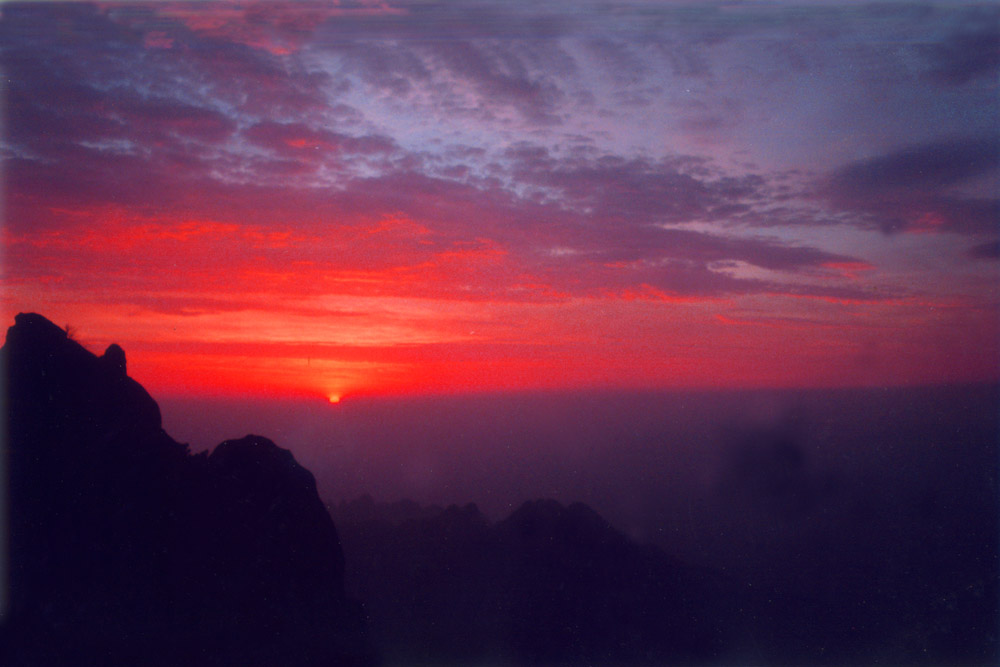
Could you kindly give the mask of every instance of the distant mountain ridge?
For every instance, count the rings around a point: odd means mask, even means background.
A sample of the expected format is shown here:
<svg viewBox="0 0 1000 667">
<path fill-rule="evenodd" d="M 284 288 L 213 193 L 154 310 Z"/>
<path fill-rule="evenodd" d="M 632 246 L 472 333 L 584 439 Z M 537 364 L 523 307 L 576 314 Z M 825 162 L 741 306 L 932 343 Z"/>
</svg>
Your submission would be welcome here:
<svg viewBox="0 0 1000 667">
<path fill-rule="evenodd" d="M 344 594 L 344 561 L 336 529 L 318 496 L 312 474 L 297 463 L 291 453 L 259 435 L 223 442 L 210 454 L 194 455 L 163 432 L 158 404 L 126 372 L 125 352 L 114 344 L 99 358 L 68 337 L 66 332 L 38 314 L 18 314 L 1 353 L 7 387 L 10 582 L 7 614 L 0 632 L 0 663 L 7 665 L 365 665 L 373 661 L 359 604 Z"/>
<path fill-rule="evenodd" d="M 374 636 L 390 660 L 400 664 L 611 664 L 706 664 L 733 656 L 743 641 L 735 635 L 736 587 L 716 573 L 683 564 L 654 547 L 633 542 L 583 503 L 566 506 L 554 500 L 529 500 L 500 522 L 492 523 L 473 505 L 425 508 L 412 501 L 378 503 L 366 496 L 330 507 L 340 529 L 348 564 L 346 578 L 349 589 L 366 601 Z"/>
<path fill-rule="evenodd" d="M 916 422 L 901 437 L 875 431 L 880 462 L 860 480 L 809 463 L 805 444 L 786 429 L 754 431 L 738 441 L 720 479 L 725 503 L 737 514 L 705 525 L 728 540 L 730 562 L 749 564 L 722 572 L 681 562 L 655 546 L 637 544 L 587 505 L 533 499 L 498 522 L 488 520 L 475 505 L 436 507 L 405 501 L 387 504 L 364 498 L 327 509 L 317 494 L 315 479 L 289 452 L 260 435 L 228 440 L 198 456 L 163 432 L 158 403 L 127 374 L 126 353 L 115 343 L 97 357 L 41 315 L 20 314 L 0 353 L 6 396 L 6 471 L 9 477 L 9 587 L 0 624 L 0 665 L 304 666 L 393 664 L 410 665 L 913 664 L 996 665 L 998 602 L 996 419 Z M 989 412 L 998 405 L 994 391 L 960 396 L 964 414 Z M 765 559 L 749 560 L 746 540 L 768 539 L 768 531 L 787 539 Z M 740 519 L 752 530 L 721 535 Z"/>
</svg>

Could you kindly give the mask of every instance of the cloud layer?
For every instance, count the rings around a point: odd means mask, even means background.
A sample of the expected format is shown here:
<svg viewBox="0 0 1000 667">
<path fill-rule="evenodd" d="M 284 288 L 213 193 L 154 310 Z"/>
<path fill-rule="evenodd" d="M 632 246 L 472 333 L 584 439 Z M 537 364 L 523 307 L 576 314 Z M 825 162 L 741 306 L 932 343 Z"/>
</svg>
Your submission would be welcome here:
<svg viewBox="0 0 1000 667">
<path fill-rule="evenodd" d="M 786 350 L 770 324 L 796 321 L 826 353 L 803 353 L 788 374 L 751 364 L 741 381 L 804 382 L 811 362 L 818 378 L 886 327 L 915 328 L 913 347 L 895 349 L 913 372 L 893 381 L 911 381 L 934 374 L 941 360 L 920 357 L 917 340 L 942 341 L 951 349 L 970 342 L 955 330 L 973 320 L 986 328 L 976 342 L 995 352 L 995 293 L 1000 139 L 995 129 L 998 16 L 994 9 L 820 7 L 803 12 L 776 6 L 583 4 L 575 12 L 495 4 L 357 3 L 7 4 L 0 20 L 0 59 L 7 80 L 4 155 L 7 310 L 48 307 L 90 323 L 104 310 L 128 307 L 135 317 L 230 316 L 235 312 L 271 312 L 275 322 L 308 317 L 309 344 L 373 347 L 357 327 L 387 332 L 376 346 L 411 346 L 413 371 L 422 355 L 413 346 L 474 340 L 487 358 L 510 334 L 501 323 L 510 308 L 551 348 L 595 360 L 594 378 L 633 373 L 636 383 L 657 383 L 631 367 L 643 358 L 683 366 L 734 352 L 727 322 L 756 323 L 745 343 Z M 620 364 L 611 362 L 602 335 L 573 333 L 584 322 L 602 332 L 624 302 L 635 334 Z M 373 299 L 353 321 L 314 304 L 360 297 Z M 696 354 L 657 351 L 652 340 L 704 340 Z M 502 349 L 522 361 L 525 384 L 541 352 L 535 346 Z M 399 300 L 422 304 L 409 324 L 390 313 Z M 859 371 L 843 381 L 875 382 Z M 188 338 L 206 337 L 189 321 Z M 938 315 L 918 316 L 928 302 Z"/>
</svg>

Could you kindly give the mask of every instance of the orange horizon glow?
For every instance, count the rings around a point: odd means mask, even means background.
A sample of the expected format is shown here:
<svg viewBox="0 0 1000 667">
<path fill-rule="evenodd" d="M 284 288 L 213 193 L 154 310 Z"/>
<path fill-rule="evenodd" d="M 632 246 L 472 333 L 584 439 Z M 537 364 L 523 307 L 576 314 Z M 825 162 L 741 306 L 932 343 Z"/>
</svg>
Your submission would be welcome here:
<svg viewBox="0 0 1000 667">
<path fill-rule="evenodd" d="M 208 257 L 225 257 L 210 239 L 235 234 L 266 252 L 296 252 L 294 234 L 260 233 L 231 225 L 182 222 L 104 227 L 106 250 L 88 230 L 11 242 L 23 266 L 103 264 L 103 282 L 120 273 L 140 282 L 112 302 L 93 299 L 102 289 L 80 278 L 74 288 L 23 282 L 7 295 L 2 310 L 10 323 L 17 311 L 31 310 L 74 327 L 83 342 L 98 354 L 113 341 L 128 353 L 130 372 L 152 391 L 169 393 L 316 397 L 587 388 L 736 388 L 881 386 L 996 381 L 998 323 L 972 301 L 953 298 L 842 298 L 805 294 L 729 296 L 673 295 L 647 285 L 577 296 L 554 293 L 547 284 L 521 280 L 497 250 L 449 251 L 407 261 L 404 246 L 389 250 L 404 265 L 365 269 L 304 263 L 269 267 L 253 251 L 210 264 Z M 369 224 L 373 234 L 404 228 L 418 240 L 427 230 L 395 216 Z M 143 246 L 148 270 L 133 277 L 132 255 L 123 250 Z M 869 266 L 856 263 L 830 267 L 856 281 L 856 271 L 873 272 Z M 486 277 L 491 290 L 466 296 L 463 280 L 482 282 Z M 170 265 L 207 265 L 204 271 L 172 274 Z M 380 241 L 362 247 L 378 253 Z"/>
<path fill-rule="evenodd" d="M 882 349 L 877 324 L 866 310 L 878 317 L 884 306 L 857 306 L 850 336 L 843 337 L 845 324 L 823 328 L 791 319 L 735 317 L 735 304 L 678 304 L 604 298 L 569 304 L 476 304 L 481 312 L 495 311 L 470 331 L 464 313 L 457 322 L 429 319 L 439 337 L 407 335 L 403 340 L 331 341 L 297 340 L 285 331 L 296 319 L 281 323 L 277 307 L 269 324 L 230 316 L 228 330 L 220 321 L 187 316 L 158 319 L 147 312 L 140 327 L 129 326 L 135 315 L 104 317 L 100 308 L 75 305 L 62 318 L 43 311 L 42 315 L 71 324 L 83 345 L 98 355 L 110 342 L 118 342 L 127 352 L 129 373 L 155 395 L 238 396 L 315 399 L 335 403 L 348 397 L 583 389 L 629 390 L 811 388 L 898 386 L 995 381 L 989 361 L 989 331 L 968 330 L 967 355 L 958 356 L 945 350 L 926 355 L 925 331 L 913 330 L 908 340 L 894 339 L 892 349 Z M 821 301 L 814 307 L 837 311 L 846 307 Z M 331 335 L 336 329 L 319 328 L 313 336 Z M 921 306 L 905 306 L 918 314 Z M 633 326 L 645 318 L 645 327 Z"/>
</svg>

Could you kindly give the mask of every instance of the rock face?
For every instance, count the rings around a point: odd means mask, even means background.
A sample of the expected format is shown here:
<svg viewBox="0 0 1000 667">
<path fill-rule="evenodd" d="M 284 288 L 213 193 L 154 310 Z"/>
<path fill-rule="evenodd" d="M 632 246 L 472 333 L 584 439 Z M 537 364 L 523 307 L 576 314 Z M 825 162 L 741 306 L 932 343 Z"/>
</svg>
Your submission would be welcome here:
<svg viewBox="0 0 1000 667">
<path fill-rule="evenodd" d="M 101 358 L 93 355 L 42 316 L 21 313 L 8 333 L 1 355 L 8 384 L 9 592 L 0 645 L 1 664 L 294 665 L 368 664 L 372 662 L 359 605 L 346 596 L 343 583 L 344 561 L 336 529 L 318 496 L 312 474 L 297 464 L 291 453 L 256 435 L 220 444 L 211 455 L 193 455 L 163 432 L 158 404 L 126 373 L 125 352 L 113 344 Z"/>
</svg>

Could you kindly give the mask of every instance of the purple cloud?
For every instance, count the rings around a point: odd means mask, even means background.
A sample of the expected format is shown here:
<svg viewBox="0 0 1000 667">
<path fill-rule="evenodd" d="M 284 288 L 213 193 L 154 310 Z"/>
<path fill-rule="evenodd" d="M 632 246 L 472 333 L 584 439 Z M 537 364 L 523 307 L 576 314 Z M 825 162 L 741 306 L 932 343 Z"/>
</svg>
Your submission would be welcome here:
<svg viewBox="0 0 1000 667">
<path fill-rule="evenodd" d="M 317 151 L 325 153 L 341 153 L 357 155 L 385 155 L 397 150 L 395 143 L 388 137 L 373 135 L 356 137 L 311 127 L 303 123 L 280 123 L 265 121 L 255 124 L 244 131 L 243 135 L 256 145 L 266 148 L 289 157 L 301 158 L 311 151 Z"/>
<path fill-rule="evenodd" d="M 977 79 L 991 76 L 996 79 L 1000 65 L 1000 11 L 994 6 L 980 6 L 971 10 L 967 20 L 939 42 L 921 45 L 918 52 L 922 55 L 928 65 L 927 78 L 937 83 L 958 86 Z"/>
<path fill-rule="evenodd" d="M 1000 137 L 978 137 L 939 142 L 911 147 L 845 166 L 833 174 L 834 187 L 848 192 L 860 194 L 899 188 L 918 189 L 951 185 L 1000 168 Z"/>
<path fill-rule="evenodd" d="M 993 241 L 977 245 L 969 249 L 968 255 L 975 259 L 982 259 L 991 260 L 1000 259 L 1000 241 Z"/>
<path fill-rule="evenodd" d="M 1000 171 L 1000 139 L 993 137 L 937 142 L 903 149 L 867 160 L 849 164 L 834 172 L 826 187 L 826 194 L 836 206 L 855 212 L 861 216 L 857 221 L 888 233 L 907 230 L 977 233 L 994 231 L 1000 219 L 1000 199 L 956 194 L 953 187 Z"/>
<path fill-rule="evenodd" d="M 20 229 L 68 224 L 56 208 L 120 206 L 141 214 L 290 227 L 318 237 L 328 229 L 400 214 L 427 232 L 372 253 L 375 265 L 411 266 L 481 242 L 504 253 L 512 274 L 543 278 L 566 293 L 590 294 L 650 286 L 672 294 L 860 293 L 828 267 L 858 261 L 847 252 L 826 251 L 805 234 L 780 235 L 776 228 L 798 224 L 797 230 L 821 223 L 820 212 L 794 220 L 778 177 L 722 165 L 714 146 L 702 157 L 678 156 L 656 146 L 624 149 L 602 139 L 620 119 L 592 116 L 590 130 L 552 123 L 575 110 L 582 86 L 581 62 L 612 58 L 593 83 L 616 90 L 631 86 L 651 100 L 667 89 L 654 78 L 711 81 L 718 51 L 740 45 L 741 38 L 775 28 L 772 14 L 720 30 L 716 8 L 688 12 L 657 8 L 657 28 L 633 33 L 634 12 L 623 18 L 623 34 L 598 30 L 610 9 L 553 15 L 537 8 L 453 8 L 446 4 L 406 3 L 408 15 L 348 13 L 299 4 L 288 15 L 266 5 L 231 7 L 216 20 L 208 9 L 158 6 L 10 6 L 0 24 L 2 63 L 8 80 L 8 214 Z M 962 139 L 926 143 L 843 166 L 826 182 L 824 215 L 887 230 L 924 227 L 976 232 L 996 224 L 998 200 L 958 193 L 955 187 L 995 170 L 999 141 Z M 714 95 L 656 107 L 690 129 L 695 108 L 703 133 L 737 113 L 727 111 Z M 814 18 L 795 22 L 815 34 L 822 22 Z M 773 226 L 771 237 L 754 236 L 752 227 Z M 671 43 L 656 42 L 665 25 L 671 28 Z M 49 28 L 60 21 L 74 28 L 63 35 Z M 782 283 L 760 275 L 784 273 Z M 820 287 L 818 276 L 840 284 Z M 566 46 L 564 36 L 583 40 Z"/>
<path fill-rule="evenodd" d="M 505 155 L 512 163 L 511 172 L 518 182 L 537 192 L 538 196 L 571 210 L 605 222 L 628 227 L 657 224 L 715 220 L 742 212 L 762 197 L 766 182 L 764 178 L 754 174 L 735 176 L 711 171 L 699 158 L 677 157 L 654 160 L 642 157 L 627 158 L 610 154 L 599 154 L 592 151 L 566 157 L 555 157 L 541 147 L 522 143 L 508 150 Z"/>
</svg>

